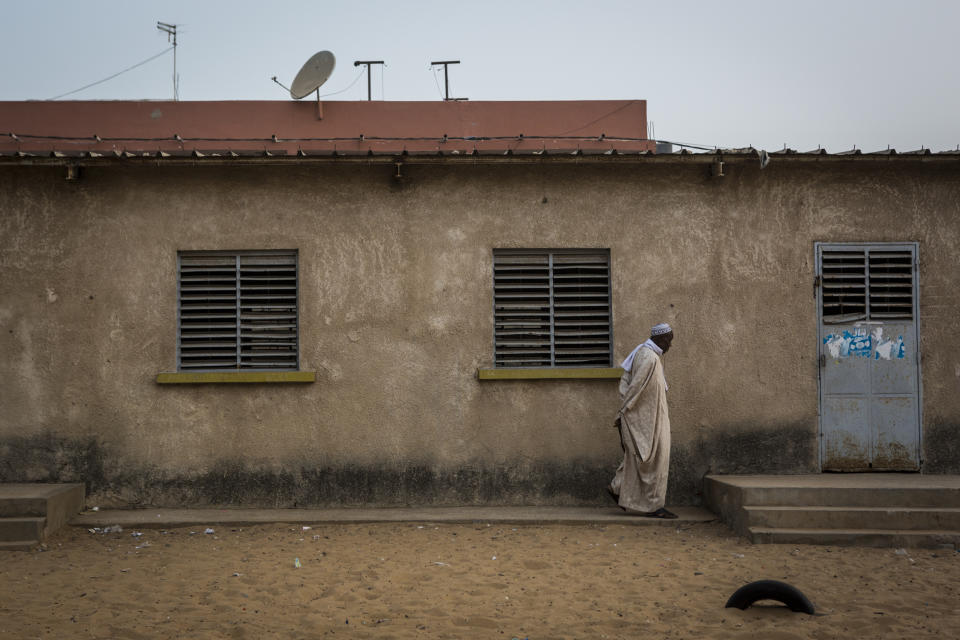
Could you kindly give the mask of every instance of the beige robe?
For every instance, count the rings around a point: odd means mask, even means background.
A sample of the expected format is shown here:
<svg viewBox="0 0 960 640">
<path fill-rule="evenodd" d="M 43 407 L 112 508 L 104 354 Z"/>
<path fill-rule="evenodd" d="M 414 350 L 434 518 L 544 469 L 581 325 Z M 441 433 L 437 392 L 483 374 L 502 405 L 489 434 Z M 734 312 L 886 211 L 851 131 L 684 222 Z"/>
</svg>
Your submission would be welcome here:
<svg viewBox="0 0 960 640">
<path fill-rule="evenodd" d="M 630 371 L 625 372 L 621 378 L 619 387 L 621 402 L 619 414 L 619 427 L 624 457 L 610 486 L 619 497 L 619 505 L 626 509 L 643 512 L 652 512 L 664 507 L 669 464 L 670 444 L 670 425 L 666 397 L 666 385 L 661 358 L 651 349 L 644 347 L 637 352 Z"/>
</svg>

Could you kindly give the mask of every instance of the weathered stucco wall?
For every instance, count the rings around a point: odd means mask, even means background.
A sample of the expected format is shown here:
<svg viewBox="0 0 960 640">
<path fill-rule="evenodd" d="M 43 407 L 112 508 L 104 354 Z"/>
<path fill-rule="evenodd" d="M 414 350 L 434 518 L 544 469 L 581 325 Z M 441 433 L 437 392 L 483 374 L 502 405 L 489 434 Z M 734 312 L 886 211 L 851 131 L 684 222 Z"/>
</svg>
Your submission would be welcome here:
<svg viewBox="0 0 960 640">
<path fill-rule="evenodd" d="M 492 248 L 610 248 L 616 356 L 620 360 L 657 321 L 671 321 L 679 335 L 665 361 L 670 390 L 673 443 L 670 503 L 695 503 L 706 472 L 810 472 L 818 470 L 817 336 L 814 285 L 814 241 L 919 241 L 925 471 L 960 472 L 960 358 L 956 256 L 960 247 L 960 172 L 954 164 L 775 162 L 761 171 L 757 163 L 727 165 L 724 179 L 711 179 L 705 165 L 659 164 L 406 165 L 398 183 L 392 165 L 88 167 L 79 183 L 64 182 L 61 168 L 0 167 L 0 481 L 84 480 L 97 504 L 200 504 L 599 503 L 621 453 L 611 420 L 617 401 L 616 380 L 479 382 L 474 371 L 492 364 Z M 304 385 L 156 385 L 155 375 L 176 368 L 176 251 L 193 249 L 299 249 L 302 369 L 318 371 L 318 382 Z"/>
</svg>

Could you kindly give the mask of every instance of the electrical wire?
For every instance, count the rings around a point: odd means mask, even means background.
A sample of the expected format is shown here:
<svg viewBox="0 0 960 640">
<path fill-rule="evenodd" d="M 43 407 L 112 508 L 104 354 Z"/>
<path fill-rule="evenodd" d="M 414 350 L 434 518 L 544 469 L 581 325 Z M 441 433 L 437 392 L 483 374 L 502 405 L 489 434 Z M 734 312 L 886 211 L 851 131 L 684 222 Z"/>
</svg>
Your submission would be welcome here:
<svg viewBox="0 0 960 640">
<path fill-rule="evenodd" d="M 359 73 L 350 85 L 349 84 L 346 88 L 336 92 L 320 95 L 319 94 L 318 98 L 326 97 L 339 94 L 344 92 L 352 88 L 364 73 L 362 68 Z"/>
<path fill-rule="evenodd" d="M 726 149 L 712 145 L 705 145 L 644 137 L 644 138 L 610 135 L 605 134 L 599 138 L 595 135 L 583 136 L 559 135 L 528 135 L 520 134 L 499 136 L 446 136 L 442 138 L 435 136 L 378 136 L 304 137 L 284 137 L 276 136 L 268 138 L 245 137 L 180 137 L 175 139 L 181 142 L 262 142 L 270 143 L 299 142 L 339 142 L 358 141 L 399 142 L 448 141 L 475 142 L 508 141 L 559 140 L 586 142 L 649 142 L 670 144 L 679 147 L 708 152 L 721 152 Z M 33 134 L 11 132 L 0 132 L 0 137 L 10 137 L 18 141 L 23 139 L 59 141 L 75 144 L 87 144 L 92 140 L 99 142 L 157 142 L 170 141 L 171 137 L 129 137 L 73 136 Z"/>
<path fill-rule="evenodd" d="M 147 142 L 168 141 L 174 139 L 179 141 L 262 142 L 333 141 L 343 141 L 358 140 L 358 136 L 330 137 L 279 137 L 274 138 L 242 137 L 145 137 L 71 136 L 31 134 L 12 132 L 0 132 L 0 136 L 28 139 L 88 142 L 93 139 L 99 142 Z M 598 141 L 598 136 L 526 135 L 507 135 L 503 136 L 446 136 L 447 141 L 477 141 L 561 140 Z M 415 136 L 411 137 L 391 136 L 365 136 L 361 139 L 369 141 L 428 141 L 445 139 L 438 136 Z M 643 142 L 668 142 L 642 138 L 604 135 L 603 141 Z M 676 145 L 713 151 L 717 147 L 705 147 L 683 143 L 671 142 Z"/>
<path fill-rule="evenodd" d="M 110 80 L 120 75 L 143 65 L 175 49 L 175 47 L 171 46 L 163 51 L 134 65 L 105 78 L 82 87 L 47 99 L 48 100 L 56 100 L 65 96 L 79 92 Z"/>
<path fill-rule="evenodd" d="M 540 135 L 491 136 L 449 136 L 442 138 L 434 136 L 394 137 L 366 136 L 360 138 L 354 136 L 332 137 L 249 138 L 231 137 L 218 138 L 212 137 L 182 137 L 177 140 L 183 142 L 248 142 L 271 143 L 300 142 L 339 142 L 358 141 L 397 142 L 450 141 L 473 142 L 508 141 L 559 140 L 587 142 L 598 142 L 598 136 Z M 173 139 L 169 137 L 105 137 L 44 135 L 9 132 L 0 132 L 0 136 L 16 139 L 53 140 L 74 144 L 86 144 L 93 140 L 100 142 L 163 142 Z M 602 140 L 606 142 L 649 142 L 670 144 L 680 147 L 709 152 L 724 150 L 715 146 L 711 146 L 658 139 L 603 135 Z"/>
<path fill-rule="evenodd" d="M 437 66 L 431 65 L 430 67 L 439 95 L 441 99 L 445 99 L 444 93 L 440 88 L 439 82 L 437 76 L 438 70 Z"/>
<path fill-rule="evenodd" d="M 684 143 L 674 141 L 662 140 L 650 140 L 654 142 L 674 145 L 683 148 L 689 148 L 704 151 L 717 151 L 722 149 L 714 145 L 710 146 L 706 146 L 698 144 Z"/>
<path fill-rule="evenodd" d="M 634 105 L 637 101 L 630 101 L 595 119 L 580 126 L 561 133 L 562 135 L 585 128 L 626 108 Z"/>
</svg>

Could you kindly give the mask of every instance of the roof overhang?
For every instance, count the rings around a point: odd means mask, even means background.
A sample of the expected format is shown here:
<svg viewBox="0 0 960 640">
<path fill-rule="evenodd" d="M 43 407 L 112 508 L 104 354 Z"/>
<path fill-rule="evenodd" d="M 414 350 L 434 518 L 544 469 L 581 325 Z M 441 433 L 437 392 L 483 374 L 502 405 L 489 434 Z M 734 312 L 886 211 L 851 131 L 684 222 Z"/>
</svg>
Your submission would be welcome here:
<svg viewBox="0 0 960 640">
<path fill-rule="evenodd" d="M 259 150 L 224 151 L 126 152 L 61 152 L 39 153 L 26 152 L 0 153 L 0 166 L 174 166 L 319 165 L 342 164 L 441 164 L 460 165 L 483 164 L 634 164 L 669 165 L 713 164 L 719 161 L 732 165 L 803 164 L 909 165 L 955 163 L 960 162 L 960 152 L 901 154 L 829 154 L 813 153 L 767 154 L 767 161 L 759 150 L 722 150 L 660 154 L 645 152 L 594 149 L 516 150 L 476 150 L 469 152 L 440 150 L 392 153 L 368 151 L 302 151 L 292 154 Z"/>
</svg>

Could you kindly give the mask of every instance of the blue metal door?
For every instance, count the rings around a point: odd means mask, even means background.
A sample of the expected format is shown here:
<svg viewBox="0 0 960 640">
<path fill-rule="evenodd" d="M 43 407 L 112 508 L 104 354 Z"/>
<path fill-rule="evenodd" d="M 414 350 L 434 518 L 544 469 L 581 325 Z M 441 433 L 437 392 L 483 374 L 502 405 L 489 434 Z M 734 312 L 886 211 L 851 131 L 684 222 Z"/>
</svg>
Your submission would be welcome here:
<svg viewBox="0 0 960 640">
<path fill-rule="evenodd" d="M 834 471 L 917 470 L 919 465 L 920 404 L 916 281 L 917 243 L 837 244 L 816 243 L 819 323 L 820 380 L 821 468 Z"/>
</svg>

